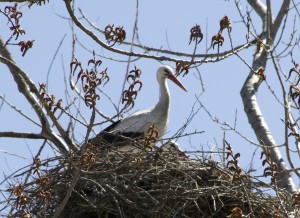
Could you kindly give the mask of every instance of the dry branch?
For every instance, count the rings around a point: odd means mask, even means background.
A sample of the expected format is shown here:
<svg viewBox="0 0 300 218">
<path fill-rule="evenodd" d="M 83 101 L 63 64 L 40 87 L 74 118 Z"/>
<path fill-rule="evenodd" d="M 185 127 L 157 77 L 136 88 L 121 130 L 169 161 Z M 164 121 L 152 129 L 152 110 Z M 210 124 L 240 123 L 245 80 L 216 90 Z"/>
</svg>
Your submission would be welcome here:
<svg viewBox="0 0 300 218">
<path fill-rule="evenodd" d="M 16 207 L 12 215 L 21 216 L 25 209 L 32 215 L 47 216 L 52 217 L 55 213 L 59 217 L 178 217 L 225 217 L 233 214 L 237 210 L 252 217 L 273 217 L 277 213 L 286 217 L 288 212 L 293 210 L 289 202 L 289 195 L 284 191 L 279 191 L 281 198 L 271 196 L 260 185 L 249 178 L 245 178 L 242 183 L 233 179 L 234 175 L 230 170 L 211 160 L 192 160 L 187 157 L 180 157 L 175 154 L 158 150 L 141 150 L 137 153 L 130 152 L 126 153 L 110 150 L 109 151 L 92 146 L 84 149 L 67 157 L 60 158 L 60 164 L 51 168 L 43 167 L 43 162 L 39 167 L 39 178 L 47 178 L 45 186 L 41 187 L 36 181 L 24 185 L 20 196 L 28 196 L 30 200 L 21 208 Z M 38 195 L 41 191 L 45 193 L 49 192 L 51 197 L 46 199 Z M 11 197 L 8 203 L 13 204 L 16 198 Z M 262 186 L 272 188 L 261 181 Z M 9 190 L 16 190 L 12 186 Z"/>
</svg>

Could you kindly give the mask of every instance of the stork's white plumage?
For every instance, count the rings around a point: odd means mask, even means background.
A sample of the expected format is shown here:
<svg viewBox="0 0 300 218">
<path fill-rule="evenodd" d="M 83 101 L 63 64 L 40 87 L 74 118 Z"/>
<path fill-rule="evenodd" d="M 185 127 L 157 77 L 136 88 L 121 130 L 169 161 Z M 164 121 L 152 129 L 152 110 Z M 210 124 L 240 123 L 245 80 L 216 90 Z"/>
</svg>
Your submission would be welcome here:
<svg viewBox="0 0 300 218">
<path fill-rule="evenodd" d="M 130 137 L 144 137 L 152 125 L 156 129 L 158 133 L 157 138 L 161 138 L 164 134 L 166 130 L 168 122 L 168 118 L 170 109 L 170 92 L 168 86 L 167 79 L 170 79 L 172 81 L 182 89 L 187 91 L 185 88 L 174 75 L 171 67 L 167 66 L 163 66 L 158 69 L 156 74 L 160 92 L 159 99 L 158 103 L 153 107 L 149 109 L 137 112 L 125 118 L 118 121 L 107 128 L 104 131 L 111 133 L 124 135 Z"/>
<path fill-rule="evenodd" d="M 164 144 L 159 148 L 159 151 L 164 155 L 165 152 L 167 156 L 168 155 L 172 155 L 178 157 L 187 157 L 187 156 L 184 151 L 182 151 L 178 143 L 172 140 Z"/>
</svg>

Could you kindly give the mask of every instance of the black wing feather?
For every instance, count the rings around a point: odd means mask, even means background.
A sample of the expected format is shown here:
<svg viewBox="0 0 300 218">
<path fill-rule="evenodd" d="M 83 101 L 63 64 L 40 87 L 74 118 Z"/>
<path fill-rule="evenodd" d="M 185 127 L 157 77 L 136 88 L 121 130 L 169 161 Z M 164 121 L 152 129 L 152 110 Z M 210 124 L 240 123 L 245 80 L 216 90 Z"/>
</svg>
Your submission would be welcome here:
<svg viewBox="0 0 300 218">
<path fill-rule="evenodd" d="M 119 120 L 115 122 L 111 124 L 111 125 L 107 127 L 102 131 L 99 133 L 104 132 L 109 132 L 113 130 L 115 128 L 113 127 L 117 127 L 115 126 L 121 122 L 121 120 Z"/>
<path fill-rule="evenodd" d="M 96 146 L 100 146 L 106 144 L 114 144 L 115 146 L 119 146 L 123 145 L 127 142 L 133 141 L 129 139 L 142 139 L 144 136 L 145 135 L 141 132 L 125 132 L 111 133 L 111 132 L 121 121 L 122 120 L 118 120 L 107 127 L 102 131 L 95 137 L 91 139 L 91 142 Z"/>
</svg>

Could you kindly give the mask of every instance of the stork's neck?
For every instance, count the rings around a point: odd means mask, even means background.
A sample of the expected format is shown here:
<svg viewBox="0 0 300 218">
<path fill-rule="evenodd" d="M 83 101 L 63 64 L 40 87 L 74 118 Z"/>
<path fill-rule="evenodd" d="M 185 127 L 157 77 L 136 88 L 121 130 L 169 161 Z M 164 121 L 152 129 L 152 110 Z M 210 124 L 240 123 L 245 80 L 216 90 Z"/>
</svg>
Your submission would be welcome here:
<svg viewBox="0 0 300 218">
<path fill-rule="evenodd" d="M 170 99 L 169 86 L 168 88 L 167 80 L 168 79 L 164 78 L 159 81 L 158 81 L 160 89 L 159 100 L 155 107 L 155 111 L 161 115 L 162 116 L 168 116 L 169 111 Z"/>
</svg>

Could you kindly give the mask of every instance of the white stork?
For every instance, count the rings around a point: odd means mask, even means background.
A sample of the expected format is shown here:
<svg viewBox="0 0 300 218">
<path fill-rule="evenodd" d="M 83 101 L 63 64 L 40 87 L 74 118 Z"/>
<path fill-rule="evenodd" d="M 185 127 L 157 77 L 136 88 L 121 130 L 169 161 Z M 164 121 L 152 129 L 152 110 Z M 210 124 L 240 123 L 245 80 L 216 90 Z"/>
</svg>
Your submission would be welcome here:
<svg viewBox="0 0 300 218">
<path fill-rule="evenodd" d="M 158 151 L 164 155 L 165 152 L 166 154 L 167 155 L 172 155 L 176 157 L 187 157 L 187 156 L 184 151 L 182 151 L 178 143 L 172 140 L 169 141 L 161 146 L 158 150 Z"/>
<path fill-rule="evenodd" d="M 187 91 L 185 87 L 181 83 L 174 75 L 171 67 L 165 65 L 159 68 L 158 69 L 156 75 L 159 86 L 159 100 L 157 104 L 153 107 L 149 109 L 138 111 L 133 114 L 114 123 L 101 132 L 100 134 L 108 143 L 112 143 L 120 140 L 120 135 L 132 138 L 144 138 L 147 134 L 148 130 L 152 127 L 157 131 L 157 139 L 160 139 L 164 134 L 166 130 L 168 122 L 168 118 L 170 109 L 170 93 L 167 81 L 168 78 L 185 91 Z M 125 148 L 121 151 L 128 151 L 130 148 Z"/>
</svg>

